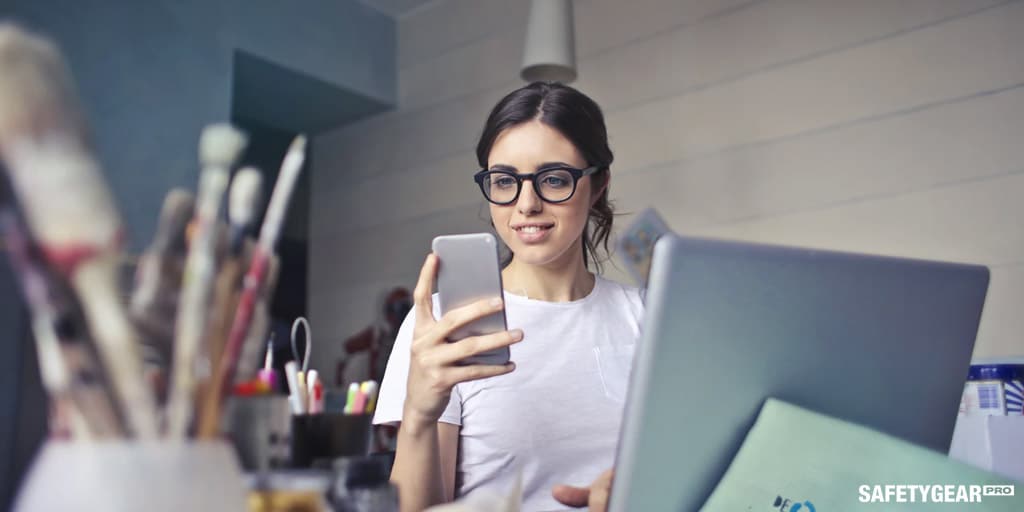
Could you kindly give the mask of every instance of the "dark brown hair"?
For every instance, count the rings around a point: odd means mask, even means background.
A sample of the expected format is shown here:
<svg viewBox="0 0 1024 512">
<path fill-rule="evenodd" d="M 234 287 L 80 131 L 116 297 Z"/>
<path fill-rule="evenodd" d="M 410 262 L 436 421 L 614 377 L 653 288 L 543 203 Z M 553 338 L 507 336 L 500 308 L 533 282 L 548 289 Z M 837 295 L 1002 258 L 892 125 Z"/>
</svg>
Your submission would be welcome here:
<svg viewBox="0 0 1024 512">
<path fill-rule="evenodd" d="M 492 110 L 487 120 L 477 146 L 476 153 L 480 168 L 487 168 L 489 154 L 496 139 L 505 129 L 536 119 L 557 130 L 573 144 L 590 166 L 597 166 L 599 171 L 591 176 L 593 191 L 605 187 L 598 199 L 590 209 L 587 223 L 583 233 L 584 250 L 583 255 L 585 266 L 592 262 L 600 272 L 602 259 L 598 258 L 598 247 L 602 248 L 604 255 L 608 254 L 609 237 L 613 222 L 614 211 L 612 203 L 608 199 L 608 182 L 610 169 L 614 156 L 609 146 L 606 127 L 601 109 L 592 99 L 574 88 L 560 83 L 548 82 L 534 82 L 510 93 L 500 100 Z"/>
</svg>

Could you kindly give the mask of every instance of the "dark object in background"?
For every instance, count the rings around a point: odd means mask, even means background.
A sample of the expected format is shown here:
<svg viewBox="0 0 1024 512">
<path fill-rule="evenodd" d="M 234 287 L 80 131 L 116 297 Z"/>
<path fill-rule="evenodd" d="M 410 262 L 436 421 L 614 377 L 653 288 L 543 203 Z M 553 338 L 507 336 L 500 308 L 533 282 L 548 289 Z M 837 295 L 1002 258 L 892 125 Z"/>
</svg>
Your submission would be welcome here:
<svg viewBox="0 0 1024 512">
<path fill-rule="evenodd" d="M 291 442 L 291 459 L 293 468 L 307 468 L 328 465 L 337 458 L 348 456 L 365 456 L 368 451 L 370 430 L 372 415 L 348 415 L 331 413 L 296 415 L 292 417 Z"/>
<path fill-rule="evenodd" d="M 48 401 L 43 389 L 36 360 L 35 345 L 28 331 L 26 311 L 17 292 L 18 288 L 6 261 L 0 264 L 0 334 L 6 347 L 6 356 L 0 359 L 0 420 L 0 510 L 9 510 L 21 481 L 47 433 L 47 413 Z"/>
<path fill-rule="evenodd" d="M 342 458 L 335 461 L 334 466 L 335 474 L 327 499 L 335 512 L 398 512 L 398 498 L 397 489 L 389 482 L 390 468 L 389 462 L 385 457 L 375 456 Z"/>
<path fill-rule="evenodd" d="M 350 383 L 371 380 L 382 382 L 385 371 L 399 328 L 413 306 L 412 293 L 404 287 L 394 287 L 386 294 L 379 311 L 380 315 L 373 323 L 347 339 L 342 343 L 345 354 L 336 364 L 335 385 L 342 390 L 346 390 Z M 394 452 L 397 444 L 397 428 L 387 425 L 375 425 L 373 429 L 373 445 L 370 451 L 374 453 L 383 452 Z M 353 357 L 364 352 L 368 356 L 364 359 Z M 344 393 L 340 397 L 342 409 L 344 405 Z M 365 361 L 364 365 L 357 364 Z"/>
<path fill-rule="evenodd" d="M 349 383 L 370 380 L 381 382 L 400 326 L 413 306 L 412 294 L 405 287 L 395 287 L 386 294 L 380 308 L 378 317 L 367 327 L 347 339 L 342 343 L 345 353 L 336 365 L 335 385 L 346 389 Z M 367 360 L 365 368 L 350 364 L 354 355 L 366 352 Z"/>
</svg>

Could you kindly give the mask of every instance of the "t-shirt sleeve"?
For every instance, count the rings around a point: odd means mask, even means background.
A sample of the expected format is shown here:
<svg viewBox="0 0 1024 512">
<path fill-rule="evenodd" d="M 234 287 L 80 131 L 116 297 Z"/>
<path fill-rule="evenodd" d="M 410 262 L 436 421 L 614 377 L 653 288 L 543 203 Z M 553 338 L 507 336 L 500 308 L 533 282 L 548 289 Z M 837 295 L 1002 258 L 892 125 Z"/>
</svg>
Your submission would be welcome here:
<svg viewBox="0 0 1024 512">
<path fill-rule="evenodd" d="M 623 306 L 628 313 L 628 318 L 634 331 L 635 339 L 630 341 L 635 342 L 639 341 L 641 333 L 643 329 L 643 320 L 645 312 L 645 301 L 646 289 L 619 284 L 625 299 Z"/>
<path fill-rule="evenodd" d="M 404 320 L 397 335 L 388 361 L 380 388 L 378 399 L 373 420 L 374 424 L 398 425 L 402 419 L 402 414 L 407 391 L 407 386 L 413 331 L 415 323 L 415 310 L 411 310 Z M 448 405 L 438 421 L 457 425 L 461 425 L 461 398 L 456 385 Z M 434 316 L 438 316 L 436 295 Z"/>
</svg>

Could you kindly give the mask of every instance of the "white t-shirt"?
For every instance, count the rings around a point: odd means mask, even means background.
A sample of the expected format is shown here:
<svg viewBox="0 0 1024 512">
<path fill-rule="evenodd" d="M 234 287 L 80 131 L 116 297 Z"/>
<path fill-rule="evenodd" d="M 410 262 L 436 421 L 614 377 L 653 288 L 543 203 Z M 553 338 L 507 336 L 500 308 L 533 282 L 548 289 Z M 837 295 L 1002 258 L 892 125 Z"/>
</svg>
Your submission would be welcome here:
<svg viewBox="0 0 1024 512">
<path fill-rule="evenodd" d="M 523 511 L 561 510 L 565 508 L 551 497 L 551 488 L 557 484 L 588 486 L 601 472 L 612 467 L 620 425 L 625 392 L 634 349 L 639 336 L 643 307 L 639 290 L 597 277 L 593 291 L 582 299 L 565 303 L 539 301 L 504 292 L 508 329 L 521 328 L 525 339 L 511 347 L 511 357 L 517 369 L 506 375 L 458 384 L 440 421 L 461 426 L 456 481 L 456 496 L 464 496 L 482 489 L 503 493 L 511 488 L 518 474 L 522 470 Z M 405 398 L 414 316 L 411 312 L 401 326 L 385 373 L 374 419 L 375 424 L 400 422 Z M 439 316 L 435 295 L 435 317 Z"/>
</svg>

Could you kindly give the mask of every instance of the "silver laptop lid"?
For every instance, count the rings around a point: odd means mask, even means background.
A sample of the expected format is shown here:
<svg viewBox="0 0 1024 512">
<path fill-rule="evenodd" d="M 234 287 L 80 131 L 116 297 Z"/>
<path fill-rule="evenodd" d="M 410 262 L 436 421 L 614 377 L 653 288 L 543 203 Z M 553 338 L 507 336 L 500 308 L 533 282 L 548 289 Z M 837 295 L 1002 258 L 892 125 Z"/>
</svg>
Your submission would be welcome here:
<svg viewBox="0 0 1024 512">
<path fill-rule="evenodd" d="M 942 452 L 948 449 L 988 284 L 988 269 L 984 267 L 680 237 L 666 234 L 656 246 L 641 340 L 634 363 L 611 497 L 610 511 L 690 511 L 699 509 L 726 470 L 766 397 L 774 397 L 823 413 L 865 425 Z"/>
</svg>

